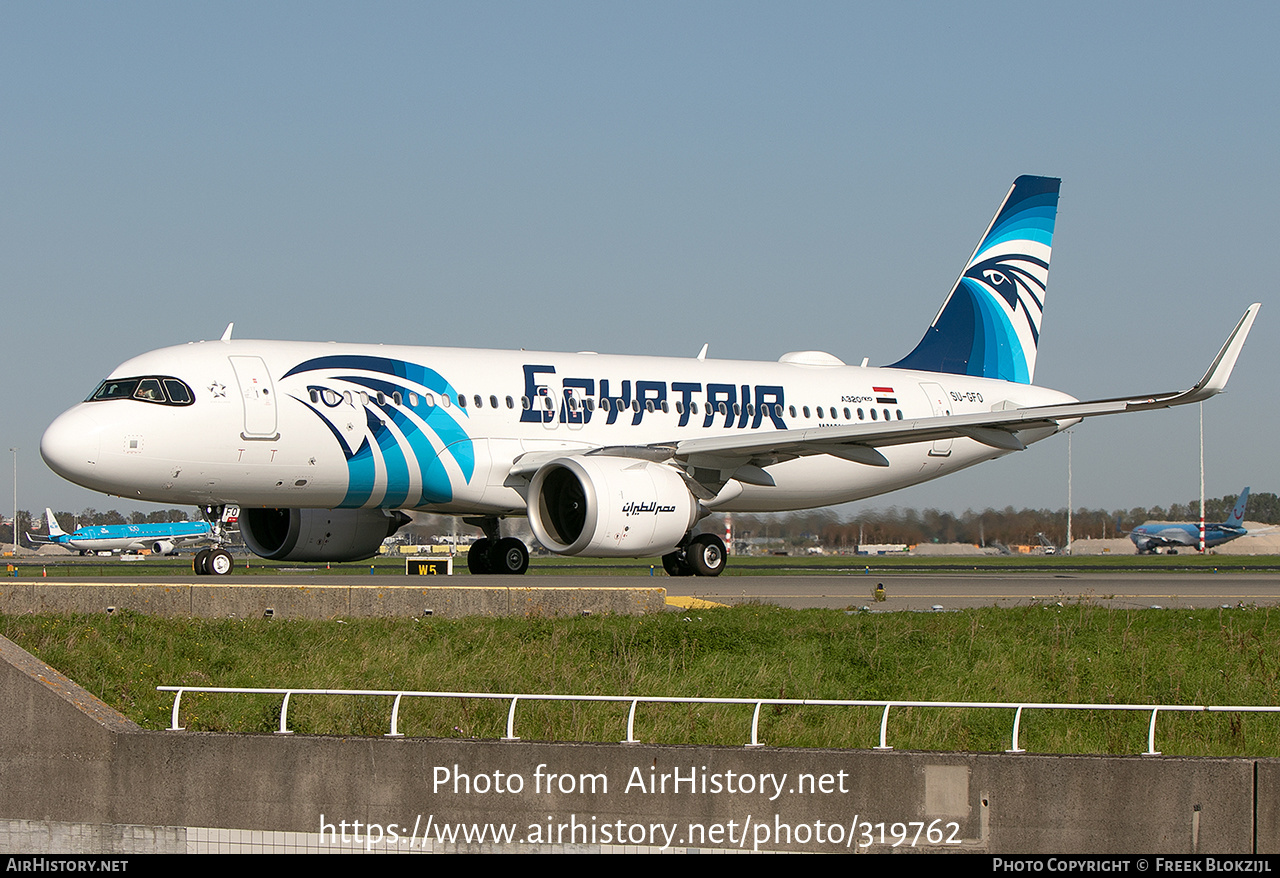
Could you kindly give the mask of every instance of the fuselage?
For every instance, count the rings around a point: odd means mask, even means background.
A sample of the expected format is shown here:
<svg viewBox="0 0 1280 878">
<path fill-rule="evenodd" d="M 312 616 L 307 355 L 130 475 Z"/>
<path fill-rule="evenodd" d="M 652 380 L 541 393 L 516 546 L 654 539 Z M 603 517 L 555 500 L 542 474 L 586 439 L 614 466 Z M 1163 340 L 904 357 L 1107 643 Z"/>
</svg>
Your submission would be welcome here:
<svg viewBox="0 0 1280 878">
<path fill-rule="evenodd" d="M 1191 523 L 1151 523 L 1134 528 L 1129 535 L 1141 553 L 1161 547 L 1199 547 L 1199 525 Z M 1247 534 L 1245 527 L 1219 523 L 1205 524 L 1205 547 L 1210 548 L 1232 541 Z"/>
<path fill-rule="evenodd" d="M 770 362 L 245 340 L 195 343 L 153 351 L 122 363 L 88 400 L 69 409 L 48 428 L 40 450 L 51 468 L 70 481 L 98 491 L 159 503 L 281 508 L 386 508 L 503 516 L 525 514 L 527 481 L 511 477 L 512 464 L 523 455 L 560 451 L 568 454 L 604 447 L 647 447 L 694 438 L 937 417 L 1073 402 L 1068 395 L 1026 384 L 954 374 L 845 366 L 828 355 L 805 353 Z M 880 448 L 890 466 L 870 466 L 824 454 L 802 456 L 769 466 L 773 486 L 730 480 L 706 507 L 730 511 L 782 511 L 851 501 L 916 484 L 1007 453 L 965 437 Z M 1028 444 L 1056 431 L 1042 429 L 1018 434 Z"/>
</svg>

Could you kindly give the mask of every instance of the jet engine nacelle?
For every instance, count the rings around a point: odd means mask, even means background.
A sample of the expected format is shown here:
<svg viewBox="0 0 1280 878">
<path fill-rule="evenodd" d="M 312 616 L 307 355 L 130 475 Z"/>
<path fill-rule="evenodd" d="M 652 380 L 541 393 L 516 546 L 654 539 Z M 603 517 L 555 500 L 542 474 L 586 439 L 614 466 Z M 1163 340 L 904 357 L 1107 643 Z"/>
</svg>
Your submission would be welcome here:
<svg viewBox="0 0 1280 878">
<path fill-rule="evenodd" d="M 172 554 L 177 550 L 173 542 L 166 540 L 162 540 L 154 543 L 151 548 L 153 554 L 160 555 L 168 555 Z"/>
<path fill-rule="evenodd" d="M 699 519 L 699 506 L 679 474 L 670 466 L 645 460 L 602 456 L 566 456 L 542 466 L 533 477 L 528 494 L 528 518 L 534 534 L 544 547 L 559 554 L 601 557 L 639 557 L 671 553 Z"/>
<path fill-rule="evenodd" d="M 394 533 L 411 519 L 402 512 L 377 509 L 302 509 L 242 508 L 239 520 L 241 534 L 246 544 L 255 554 L 270 560 L 307 561 L 356 561 L 374 556 L 383 540 Z"/>
</svg>

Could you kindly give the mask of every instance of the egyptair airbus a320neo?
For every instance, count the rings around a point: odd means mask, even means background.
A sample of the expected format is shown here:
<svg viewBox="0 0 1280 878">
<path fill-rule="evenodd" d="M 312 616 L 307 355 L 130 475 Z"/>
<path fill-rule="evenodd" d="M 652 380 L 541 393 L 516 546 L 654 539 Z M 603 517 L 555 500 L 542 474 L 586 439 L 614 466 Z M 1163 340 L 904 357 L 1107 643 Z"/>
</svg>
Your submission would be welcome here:
<svg viewBox="0 0 1280 878">
<path fill-rule="evenodd" d="M 1087 402 L 1033 384 L 1060 182 L 1052 177 L 1018 177 L 924 337 L 905 358 L 883 367 L 850 366 L 826 352 L 798 350 L 769 363 L 682 358 L 248 340 L 223 338 L 145 353 L 120 365 L 87 399 L 60 416 L 45 432 L 40 450 L 49 467 L 72 482 L 105 493 L 174 505 L 199 504 L 213 521 L 228 503 L 241 506 L 241 532 L 250 549 L 263 557 L 295 562 L 368 558 L 416 510 L 460 515 L 484 531 L 467 556 L 471 573 L 524 573 L 528 548 L 500 530 L 503 519 L 525 515 L 543 547 L 566 556 L 659 557 L 671 575 L 717 575 L 725 566 L 725 544 L 713 533 L 697 533 L 698 522 L 712 512 L 798 510 L 857 500 L 920 483 L 1024 448 L 1090 416 L 1162 408 L 1206 400 L 1224 388 L 1260 305 L 1250 305 L 1201 380 L 1187 391 Z"/>
</svg>

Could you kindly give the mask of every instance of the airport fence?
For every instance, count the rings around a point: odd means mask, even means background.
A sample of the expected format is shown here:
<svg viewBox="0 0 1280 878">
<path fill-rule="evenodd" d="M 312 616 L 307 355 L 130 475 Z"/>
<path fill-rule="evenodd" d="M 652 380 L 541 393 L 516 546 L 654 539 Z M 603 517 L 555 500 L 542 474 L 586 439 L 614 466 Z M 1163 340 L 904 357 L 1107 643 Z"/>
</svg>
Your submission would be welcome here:
<svg viewBox="0 0 1280 878">
<path fill-rule="evenodd" d="M 747 747 L 762 747 L 758 734 L 761 711 L 766 707 L 866 707 L 882 709 L 878 750 L 893 750 L 888 742 L 890 711 L 895 708 L 948 708 L 1012 710 L 1013 716 L 1008 753 L 1025 753 L 1019 746 L 1019 731 L 1024 711 L 1049 710 L 1149 712 L 1147 749 L 1142 755 L 1162 755 L 1155 747 L 1157 719 L 1160 713 L 1271 713 L 1280 712 L 1280 706 L 1244 705 L 1094 704 L 1089 703 L 924 701 L 690 697 L 668 696 L 557 695 L 553 694 L 341 689 L 289 689 L 279 688 L 160 686 L 156 690 L 175 693 L 168 731 L 185 731 L 179 724 L 182 697 L 184 693 L 282 695 L 277 734 L 289 735 L 288 712 L 291 696 L 381 696 L 392 700 L 387 737 L 404 737 L 398 730 L 400 706 L 404 698 L 473 699 L 509 701 L 504 741 L 521 740 L 515 733 L 517 709 L 521 702 L 606 702 L 628 704 L 625 744 L 643 743 L 633 736 L 637 709 L 644 704 L 754 705 Z"/>
</svg>

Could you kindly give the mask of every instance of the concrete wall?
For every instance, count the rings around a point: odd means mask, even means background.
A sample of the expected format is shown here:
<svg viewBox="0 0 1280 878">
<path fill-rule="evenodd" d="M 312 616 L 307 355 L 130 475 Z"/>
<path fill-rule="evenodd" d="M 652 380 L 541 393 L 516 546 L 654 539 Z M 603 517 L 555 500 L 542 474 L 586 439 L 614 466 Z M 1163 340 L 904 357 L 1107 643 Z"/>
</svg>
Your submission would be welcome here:
<svg viewBox="0 0 1280 878">
<path fill-rule="evenodd" d="M 1051 756 L 449 740 L 205 734 L 142 730 L 47 665 L 0 637 L 0 850 L 11 852 L 107 852 L 149 850 L 222 850 L 231 838 L 246 839 L 242 849 L 350 850 L 339 839 L 341 822 L 368 843 L 371 823 L 383 834 L 458 824 L 513 826 L 513 842 L 463 844 L 428 834 L 427 850 L 640 850 L 716 848 L 833 851 L 890 849 L 896 835 L 920 833 L 916 847 L 927 847 L 929 825 L 943 838 L 931 849 L 1015 853 L 1244 853 L 1280 851 L 1280 763 L 1274 760 Z M 422 849 L 402 841 L 395 851 Z"/>
<path fill-rule="evenodd" d="M 322 585 L 201 583 L 197 584 L 72 582 L 41 579 L 24 581 L 0 579 L 0 612 L 8 614 L 39 613 L 100 613 L 111 607 L 170 617 L 224 617 L 261 618 L 269 608 L 276 618 L 306 618 L 420 616 L 429 610 L 433 615 L 445 617 L 520 615 L 553 616 L 578 615 L 582 613 L 646 614 L 665 611 L 665 589 L 656 587 L 584 588 L 578 587 L 496 586 Z"/>
</svg>

